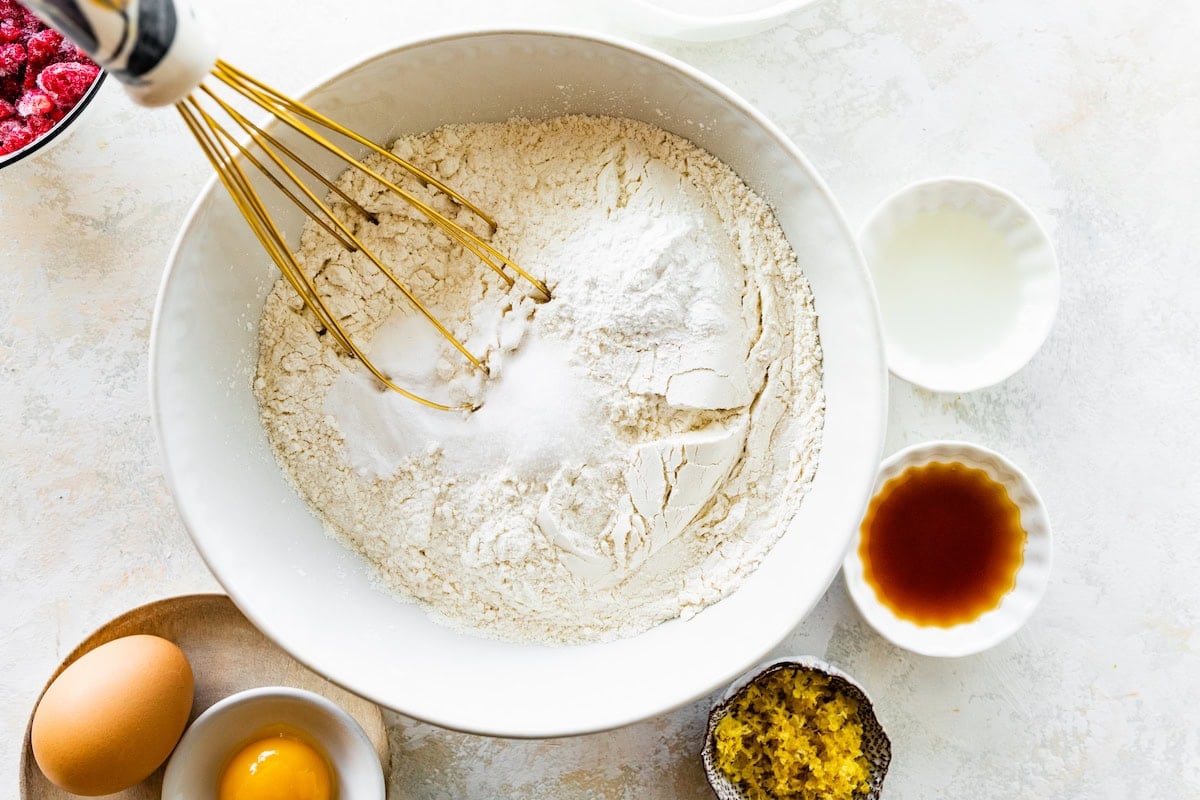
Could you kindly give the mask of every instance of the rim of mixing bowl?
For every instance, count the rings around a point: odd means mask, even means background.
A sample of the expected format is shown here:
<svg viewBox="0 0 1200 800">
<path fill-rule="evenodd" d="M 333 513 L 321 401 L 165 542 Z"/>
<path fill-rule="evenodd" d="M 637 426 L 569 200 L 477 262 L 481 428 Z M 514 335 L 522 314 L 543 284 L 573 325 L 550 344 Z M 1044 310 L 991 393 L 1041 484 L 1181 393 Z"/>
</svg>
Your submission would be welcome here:
<svg viewBox="0 0 1200 800">
<path fill-rule="evenodd" d="M 782 23 L 789 15 L 815 3 L 817 0 L 778 0 L 760 8 L 749 10 L 732 9 L 718 13 L 706 13 L 682 10 L 659 4 L 653 0 L 623 0 L 614 6 L 617 13 L 623 16 L 617 19 L 628 28 L 662 38 L 691 42 L 713 42 L 742 38 L 766 31 Z"/>
<path fill-rule="evenodd" d="M 510 738 L 531 739 L 583 735 L 615 729 L 681 708 L 725 685 L 751 665 L 761 661 L 811 612 L 838 573 L 857 522 L 870 499 L 879 462 L 882 456 L 887 419 L 887 371 L 880 313 L 871 278 L 853 232 L 838 201 L 811 162 L 776 124 L 728 87 L 689 64 L 657 50 L 616 37 L 568 28 L 536 26 L 449 30 L 413 39 L 349 61 L 293 95 L 302 101 L 357 68 L 404 51 L 450 42 L 501 36 L 522 36 L 577 40 L 618 49 L 659 63 L 701 86 L 746 117 L 803 169 L 806 179 L 829 206 L 831 218 L 852 254 L 857 279 L 866 290 L 863 300 L 874 323 L 873 343 L 879 356 L 879 402 L 872 419 L 862 421 L 878 433 L 872 463 L 866 464 L 855 502 L 854 522 L 848 524 L 841 553 L 821 571 L 822 581 L 806 593 L 796 592 L 792 604 L 754 648 L 745 650 L 735 665 L 708 676 L 701 686 L 694 686 L 632 712 L 619 710 L 581 724 L 516 725 L 510 722 L 485 725 L 447 718 L 427 708 L 400 707 L 357 673 L 323 667 L 318 650 L 299 650 L 259 608 L 248 601 L 240 586 L 230 585 L 213 566 L 215 559 L 195 533 L 195 511 L 181 506 L 178 477 L 165 443 L 163 414 L 160 408 L 159 338 L 165 298 L 186 234 L 218 186 L 218 176 L 210 176 L 189 210 L 167 258 L 154 309 L 149 354 L 151 412 L 165 478 L 181 518 L 198 553 L 242 613 L 269 638 L 298 661 L 340 687 L 410 717 L 442 727 L 473 734 Z"/>
</svg>

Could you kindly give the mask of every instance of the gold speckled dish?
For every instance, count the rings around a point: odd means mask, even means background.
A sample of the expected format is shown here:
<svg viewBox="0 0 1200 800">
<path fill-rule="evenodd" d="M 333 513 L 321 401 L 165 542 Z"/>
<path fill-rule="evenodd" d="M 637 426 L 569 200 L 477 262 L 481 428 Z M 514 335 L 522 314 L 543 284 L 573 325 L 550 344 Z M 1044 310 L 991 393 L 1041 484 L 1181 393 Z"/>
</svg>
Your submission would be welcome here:
<svg viewBox="0 0 1200 800">
<path fill-rule="evenodd" d="M 776 659 L 757 666 L 734 681 L 710 711 L 702 755 L 706 776 L 719 800 L 745 800 L 742 791 L 722 774 L 715 764 L 716 746 L 715 731 L 718 723 L 723 719 L 732 704 L 753 683 L 783 669 L 796 669 L 818 673 L 828 676 L 839 690 L 857 701 L 863 728 L 863 752 L 870 766 L 870 791 L 854 800 L 878 800 L 891 759 L 891 743 L 876 715 L 872 702 L 861 686 L 849 675 L 821 660 L 810 656 L 797 656 Z"/>
</svg>

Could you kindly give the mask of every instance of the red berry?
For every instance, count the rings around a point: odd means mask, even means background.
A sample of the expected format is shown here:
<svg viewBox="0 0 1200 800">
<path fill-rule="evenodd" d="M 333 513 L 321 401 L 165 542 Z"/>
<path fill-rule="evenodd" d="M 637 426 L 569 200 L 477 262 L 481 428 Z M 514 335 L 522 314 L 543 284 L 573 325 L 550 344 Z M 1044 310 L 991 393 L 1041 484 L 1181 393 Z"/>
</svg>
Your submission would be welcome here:
<svg viewBox="0 0 1200 800">
<path fill-rule="evenodd" d="M 25 48 L 20 43 L 9 43 L 0 45 L 0 77 L 13 75 L 17 75 L 26 62 L 27 56 Z"/>
<path fill-rule="evenodd" d="M 20 19 L 15 19 L 26 32 L 30 34 L 34 34 L 46 28 L 45 24 L 35 15 L 26 9 L 20 8 L 21 14 Z"/>
<path fill-rule="evenodd" d="M 0 153 L 10 153 L 20 149 L 34 140 L 35 136 L 26 126 L 16 120 L 7 120 L 0 123 Z"/>
<path fill-rule="evenodd" d="M 12 104 L 3 98 L 0 98 L 0 121 L 8 119 L 17 113 Z"/>
<path fill-rule="evenodd" d="M 0 20 L 0 43 L 6 43 L 15 41 L 22 36 L 22 32 L 20 28 L 14 24 L 9 19 Z"/>
<path fill-rule="evenodd" d="M 25 121 L 28 128 L 36 136 L 40 136 L 54 127 L 55 121 L 48 116 L 42 115 L 29 116 Z"/>
<path fill-rule="evenodd" d="M 41 65 L 47 63 L 57 52 L 63 41 L 63 36 L 53 29 L 45 29 L 37 32 L 30 37 L 25 46 L 29 61 L 31 65 Z"/>
<path fill-rule="evenodd" d="M 34 90 L 25 93 L 16 104 L 17 111 L 21 116 L 28 117 L 45 114 L 53 110 L 56 104 L 53 99 L 47 92 Z"/>
<path fill-rule="evenodd" d="M 24 9 L 11 0 L 0 0 L 0 20 L 6 22 L 10 22 L 17 26 L 24 20 Z"/>
<path fill-rule="evenodd" d="M 57 50 L 55 58 L 56 61 L 80 61 L 80 51 L 70 39 L 63 38 Z"/>
<path fill-rule="evenodd" d="M 37 75 L 37 85 L 52 97 L 58 106 L 65 109 L 74 106 L 87 91 L 99 73 L 99 68 L 94 65 L 69 62 L 60 62 L 46 67 Z"/>
<path fill-rule="evenodd" d="M 26 118 L 27 126 L 34 135 L 39 137 L 47 132 L 56 125 L 56 121 L 48 116 L 37 115 Z"/>
</svg>

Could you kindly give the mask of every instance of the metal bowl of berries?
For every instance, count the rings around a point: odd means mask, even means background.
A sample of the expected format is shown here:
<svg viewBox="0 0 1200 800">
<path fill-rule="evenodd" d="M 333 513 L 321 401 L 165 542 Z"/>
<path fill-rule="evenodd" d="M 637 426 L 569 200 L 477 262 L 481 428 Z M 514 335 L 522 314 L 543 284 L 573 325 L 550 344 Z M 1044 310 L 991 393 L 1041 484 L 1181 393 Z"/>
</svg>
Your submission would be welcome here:
<svg viewBox="0 0 1200 800">
<path fill-rule="evenodd" d="M 60 141 L 95 96 L 104 78 L 104 73 L 75 44 L 44 24 L 35 16 L 13 0 L 0 0 L 0 169 L 44 150 L 52 143 Z"/>
</svg>

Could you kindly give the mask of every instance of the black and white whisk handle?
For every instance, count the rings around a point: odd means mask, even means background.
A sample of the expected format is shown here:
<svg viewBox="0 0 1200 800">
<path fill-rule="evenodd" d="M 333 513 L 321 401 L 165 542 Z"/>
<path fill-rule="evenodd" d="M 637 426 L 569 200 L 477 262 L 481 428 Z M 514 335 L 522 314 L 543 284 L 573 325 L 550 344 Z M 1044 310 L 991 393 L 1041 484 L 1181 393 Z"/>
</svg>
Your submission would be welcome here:
<svg viewBox="0 0 1200 800">
<path fill-rule="evenodd" d="M 174 104 L 191 92 L 210 71 L 216 59 L 216 46 L 203 29 L 186 0 L 22 0 L 34 13 L 72 40 L 108 72 L 123 83 L 134 100 L 147 107 Z"/>
</svg>

